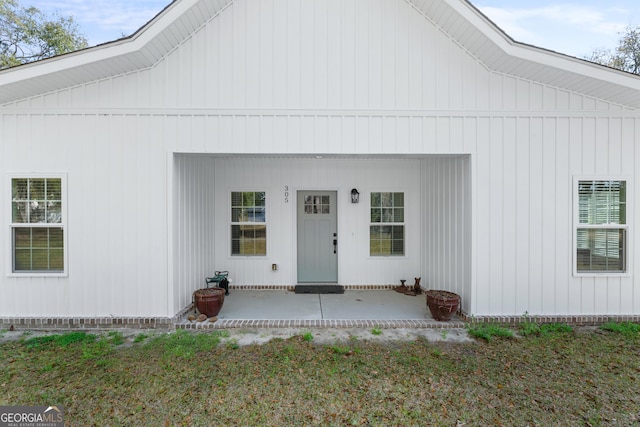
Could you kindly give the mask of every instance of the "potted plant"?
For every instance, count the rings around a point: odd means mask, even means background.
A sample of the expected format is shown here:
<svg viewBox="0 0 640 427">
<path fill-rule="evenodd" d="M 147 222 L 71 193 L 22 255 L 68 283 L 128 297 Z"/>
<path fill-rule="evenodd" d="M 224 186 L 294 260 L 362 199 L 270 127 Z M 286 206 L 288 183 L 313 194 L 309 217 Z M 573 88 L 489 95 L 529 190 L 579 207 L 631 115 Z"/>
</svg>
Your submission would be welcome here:
<svg viewBox="0 0 640 427">
<path fill-rule="evenodd" d="M 223 306 L 225 294 L 225 289 L 221 287 L 211 287 L 209 288 L 204 288 L 196 290 L 193 295 L 193 299 L 195 306 L 200 313 L 210 317 L 217 316 Z"/>
<path fill-rule="evenodd" d="M 452 292 L 441 290 L 428 290 L 426 293 L 426 303 L 434 319 L 440 321 L 446 321 L 450 320 L 453 314 L 457 312 L 460 302 L 460 296 Z"/>
</svg>

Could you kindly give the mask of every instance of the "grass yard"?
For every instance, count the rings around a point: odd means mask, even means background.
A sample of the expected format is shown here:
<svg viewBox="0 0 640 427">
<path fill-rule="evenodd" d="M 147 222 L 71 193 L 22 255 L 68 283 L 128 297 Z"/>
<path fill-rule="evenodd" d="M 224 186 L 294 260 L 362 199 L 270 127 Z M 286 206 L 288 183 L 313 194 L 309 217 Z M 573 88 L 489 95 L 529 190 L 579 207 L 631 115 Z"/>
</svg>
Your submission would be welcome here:
<svg viewBox="0 0 640 427">
<path fill-rule="evenodd" d="M 640 332 L 634 327 L 572 330 L 566 327 L 538 328 L 530 326 L 515 339 L 495 328 L 483 330 L 473 343 L 431 342 L 421 339 L 414 342 L 374 342 L 357 338 L 333 344 L 314 344 L 313 331 L 287 340 L 277 339 L 261 345 L 240 346 L 224 332 L 206 333 L 181 332 L 124 338 L 118 331 L 96 336 L 79 332 L 48 336 L 28 336 L 0 344 L 0 405 L 63 405 L 67 425 L 214 426 L 301 426 L 305 425 L 406 426 L 627 426 L 640 424 Z M 385 334 L 384 330 L 373 329 L 372 335 Z"/>
</svg>

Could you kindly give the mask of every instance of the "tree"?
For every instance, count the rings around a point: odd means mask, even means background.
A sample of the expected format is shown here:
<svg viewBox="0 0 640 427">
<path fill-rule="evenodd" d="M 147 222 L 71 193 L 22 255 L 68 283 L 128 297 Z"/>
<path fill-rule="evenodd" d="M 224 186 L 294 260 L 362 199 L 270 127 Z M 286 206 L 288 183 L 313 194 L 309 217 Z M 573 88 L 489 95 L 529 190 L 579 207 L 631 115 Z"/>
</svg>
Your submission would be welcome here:
<svg viewBox="0 0 640 427">
<path fill-rule="evenodd" d="M 621 37 L 618 47 L 612 50 L 602 49 L 594 51 L 592 55 L 588 58 L 590 61 L 635 74 L 640 74 L 640 26 L 636 27 L 626 27 L 625 31 L 620 33 Z"/>
<path fill-rule="evenodd" d="M 72 17 L 66 17 L 54 16 L 52 19 L 35 7 L 22 7 L 17 0 L 0 0 L 0 69 L 14 66 L 47 58 L 87 47 L 87 41 Z"/>
</svg>

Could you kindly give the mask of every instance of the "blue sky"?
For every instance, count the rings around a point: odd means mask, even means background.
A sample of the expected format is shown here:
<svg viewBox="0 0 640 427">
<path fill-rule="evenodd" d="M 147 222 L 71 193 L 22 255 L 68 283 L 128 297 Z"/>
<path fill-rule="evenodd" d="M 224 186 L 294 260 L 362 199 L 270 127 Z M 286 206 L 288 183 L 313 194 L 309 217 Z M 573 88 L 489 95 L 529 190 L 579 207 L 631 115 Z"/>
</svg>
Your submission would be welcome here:
<svg viewBox="0 0 640 427">
<path fill-rule="evenodd" d="M 640 26 L 640 0 L 472 0 L 470 1 L 515 40 L 578 57 L 587 56 L 596 49 L 616 47 L 620 34 L 626 26 Z M 34 6 L 48 14 L 58 13 L 65 16 L 72 15 L 86 34 L 91 46 L 117 39 L 124 35 L 130 35 L 160 12 L 172 0 L 21 0 L 21 4 Z"/>
</svg>

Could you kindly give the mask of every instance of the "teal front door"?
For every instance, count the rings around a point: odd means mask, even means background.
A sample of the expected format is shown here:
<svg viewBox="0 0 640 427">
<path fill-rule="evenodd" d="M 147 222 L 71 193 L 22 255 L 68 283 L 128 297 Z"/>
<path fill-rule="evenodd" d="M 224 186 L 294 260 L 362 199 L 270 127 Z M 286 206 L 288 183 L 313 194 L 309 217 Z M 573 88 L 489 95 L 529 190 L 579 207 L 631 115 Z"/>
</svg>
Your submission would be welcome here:
<svg viewBox="0 0 640 427">
<path fill-rule="evenodd" d="M 298 283 L 337 283 L 337 252 L 338 248 L 337 225 L 337 193 L 333 191 L 297 191 L 297 246 L 298 268 Z"/>
</svg>

